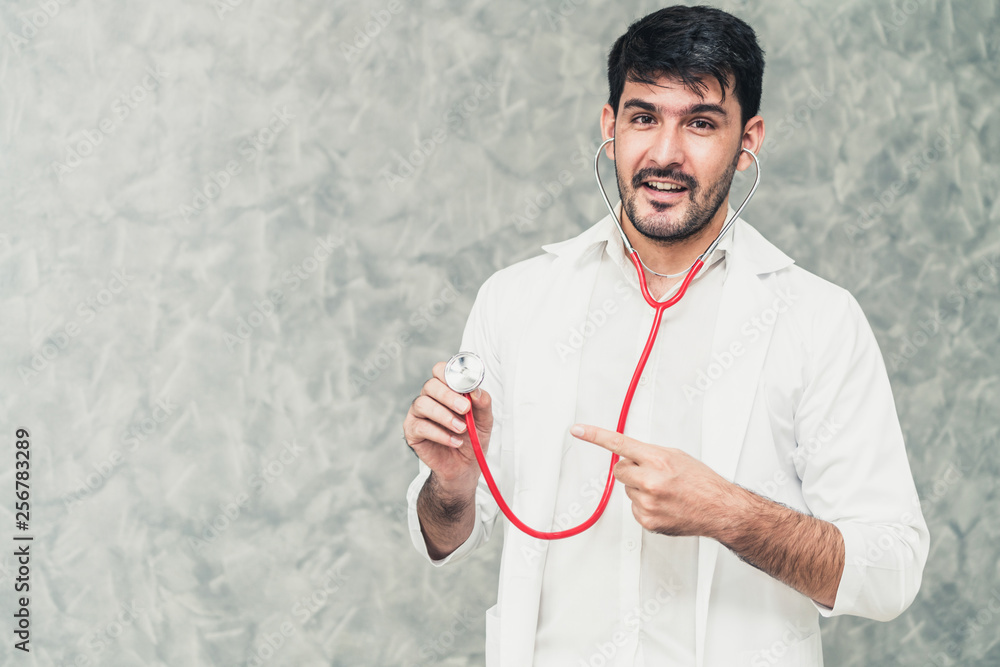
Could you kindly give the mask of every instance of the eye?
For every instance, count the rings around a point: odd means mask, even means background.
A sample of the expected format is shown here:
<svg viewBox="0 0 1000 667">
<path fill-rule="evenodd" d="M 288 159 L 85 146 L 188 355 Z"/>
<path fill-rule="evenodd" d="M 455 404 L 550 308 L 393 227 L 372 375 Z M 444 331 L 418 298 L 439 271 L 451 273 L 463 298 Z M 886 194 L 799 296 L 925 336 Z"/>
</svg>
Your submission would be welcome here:
<svg viewBox="0 0 1000 667">
<path fill-rule="evenodd" d="M 692 122 L 696 124 L 700 123 L 704 125 L 696 128 L 697 129 L 713 129 L 714 126 L 708 121 L 703 119 L 699 119 Z"/>
<path fill-rule="evenodd" d="M 646 125 L 650 124 L 654 121 L 653 117 L 647 114 L 641 114 L 634 117 L 632 121 L 642 125 Z"/>
</svg>

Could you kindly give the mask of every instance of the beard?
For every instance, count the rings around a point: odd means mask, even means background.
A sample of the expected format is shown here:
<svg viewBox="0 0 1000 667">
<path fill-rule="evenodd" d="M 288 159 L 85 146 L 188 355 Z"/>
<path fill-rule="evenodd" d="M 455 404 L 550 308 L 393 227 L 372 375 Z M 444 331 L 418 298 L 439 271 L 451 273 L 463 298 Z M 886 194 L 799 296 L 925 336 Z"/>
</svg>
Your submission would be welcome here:
<svg viewBox="0 0 1000 667">
<path fill-rule="evenodd" d="M 708 226 L 727 197 L 742 150 L 738 151 L 734 159 L 721 178 L 714 182 L 701 194 L 697 181 L 686 174 L 670 169 L 645 168 L 634 174 L 630 188 L 623 180 L 616 167 L 616 175 L 623 208 L 636 230 L 645 237 L 663 245 L 671 245 L 692 237 Z M 668 219 L 669 212 L 679 204 L 664 205 L 657 202 L 651 203 L 657 213 L 644 217 L 637 214 L 638 191 L 643 182 L 652 178 L 669 179 L 686 187 L 690 203 L 685 214 L 681 219 L 672 221 Z"/>
</svg>

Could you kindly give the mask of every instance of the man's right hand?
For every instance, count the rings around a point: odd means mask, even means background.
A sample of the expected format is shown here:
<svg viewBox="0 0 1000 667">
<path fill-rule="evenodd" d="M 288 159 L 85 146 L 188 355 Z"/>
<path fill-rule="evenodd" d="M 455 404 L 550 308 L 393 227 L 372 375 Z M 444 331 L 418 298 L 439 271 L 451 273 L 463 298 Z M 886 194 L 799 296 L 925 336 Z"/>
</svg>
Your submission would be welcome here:
<svg viewBox="0 0 1000 667">
<path fill-rule="evenodd" d="M 466 428 L 464 416 L 472 408 L 480 443 L 484 452 L 488 449 L 493 420 L 490 394 L 480 388 L 467 397 L 450 389 L 444 381 L 445 362 L 438 362 L 433 368 L 433 377 L 425 383 L 420 395 L 413 401 L 404 421 L 404 435 L 407 443 L 417 455 L 433 472 L 438 484 L 452 493 L 474 493 L 480 472 Z"/>
</svg>

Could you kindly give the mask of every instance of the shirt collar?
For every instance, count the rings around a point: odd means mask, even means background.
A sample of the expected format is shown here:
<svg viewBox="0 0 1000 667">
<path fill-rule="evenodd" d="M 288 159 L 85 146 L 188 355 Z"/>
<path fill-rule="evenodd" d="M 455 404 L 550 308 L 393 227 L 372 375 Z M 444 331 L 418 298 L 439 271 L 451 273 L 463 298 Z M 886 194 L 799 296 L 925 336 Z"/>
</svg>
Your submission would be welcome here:
<svg viewBox="0 0 1000 667">
<path fill-rule="evenodd" d="M 792 259 L 765 239 L 758 231 L 739 217 L 729 231 L 724 235 L 716 249 L 716 257 L 711 258 L 713 264 L 720 257 L 732 255 L 746 261 L 753 271 L 758 274 L 772 272 L 793 263 Z M 579 235 L 567 240 L 542 246 L 542 250 L 555 255 L 577 261 L 600 244 L 606 244 L 612 258 L 630 265 L 630 260 L 625 256 L 623 243 L 614 220 L 609 214 Z M 615 207 L 616 216 L 621 214 L 621 201 Z M 733 215 L 734 210 L 730 204 L 727 214 L 727 219 Z"/>
</svg>

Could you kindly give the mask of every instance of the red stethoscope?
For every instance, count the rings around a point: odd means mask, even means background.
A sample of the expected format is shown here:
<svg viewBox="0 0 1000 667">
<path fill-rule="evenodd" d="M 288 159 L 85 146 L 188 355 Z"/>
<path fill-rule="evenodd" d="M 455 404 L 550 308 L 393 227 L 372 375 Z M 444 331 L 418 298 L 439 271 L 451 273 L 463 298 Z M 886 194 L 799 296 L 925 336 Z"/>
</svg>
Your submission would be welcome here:
<svg viewBox="0 0 1000 667">
<path fill-rule="evenodd" d="M 599 155 L 608 143 L 614 141 L 613 137 L 603 142 L 595 155 L 595 174 L 601 193 L 622 238 L 626 251 L 636 269 L 642 294 L 645 300 L 656 312 L 648 337 L 628 388 L 621 410 L 616 431 L 623 434 L 632 399 L 656 339 L 663 313 L 682 298 L 691 282 L 703 266 L 705 261 L 715 250 L 724 234 L 728 231 L 755 192 L 760 179 L 759 161 L 753 152 L 745 148 L 740 148 L 754 159 L 756 170 L 755 180 L 749 194 L 727 222 L 707 250 L 699 256 L 689 268 L 676 294 L 664 302 L 657 301 L 649 293 L 643 269 L 644 265 L 637 252 L 631 245 L 609 200 L 599 173 Z M 498 506 L 511 523 L 527 535 L 540 539 L 551 540 L 567 538 L 578 534 L 593 526 L 603 513 L 610 499 L 614 484 L 614 467 L 620 457 L 613 453 L 605 488 L 597 508 L 587 520 L 575 527 L 560 531 L 548 532 L 535 530 L 518 519 L 504 500 L 487 464 L 478 436 L 472 409 L 465 414 L 466 425 L 479 467 Z M 485 365 L 478 356 L 470 352 L 460 352 L 450 359 L 445 368 L 445 381 L 452 390 L 465 395 L 472 393 L 481 383 L 485 376 Z M 675 277 L 682 274 L 666 275 L 657 273 L 645 267 L 654 274 L 665 277 Z"/>
</svg>

